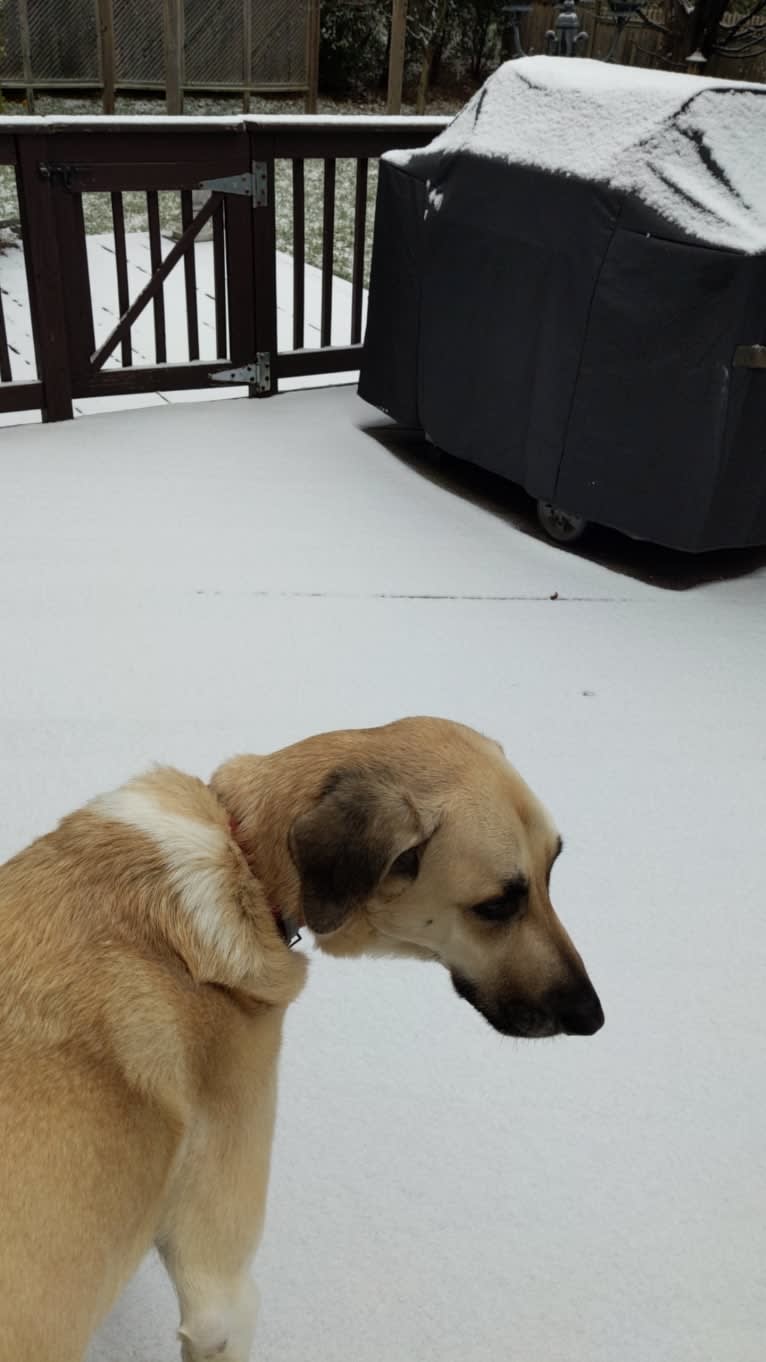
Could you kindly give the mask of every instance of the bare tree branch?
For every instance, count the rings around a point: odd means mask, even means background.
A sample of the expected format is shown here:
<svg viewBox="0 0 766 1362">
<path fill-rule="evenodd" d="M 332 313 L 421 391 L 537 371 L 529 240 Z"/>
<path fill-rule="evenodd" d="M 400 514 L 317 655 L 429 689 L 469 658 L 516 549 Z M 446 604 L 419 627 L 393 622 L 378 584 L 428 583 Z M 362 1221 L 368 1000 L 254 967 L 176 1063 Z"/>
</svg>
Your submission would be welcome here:
<svg viewBox="0 0 766 1362">
<path fill-rule="evenodd" d="M 644 48 L 639 44 L 635 42 L 635 50 L 650 58 L 654 61 L 658 60 L 665 66 L 681 71 L 686 71 L 686 63 L 682 63 L 674 61 L 666 56 L 660 51 L 652 51 Z"/>
<path fill-rule="evenodd" d="M 765 40 L 764 35 L 759 35 L 759 37 L 741 45 L 728 45 L 720 46 L 716 45 L 712 50 L 718 54 L 730 58 L 737 58 L 741 57 L 748 58 L 759 54 L 763 47 Z"/>
<path fill-rule="evenodd" d="M 636 17 L 639 18 L 643 25 L 652 30 L 660 32 L 669 35 L 670 31 L 667 26 L 649 18 L 642 10 L 636 10 Z M 762 1 L 766 4 L 766 0 Z"/>
<path fill-rule="evenodd" d="M 742 57 L 751 58 L 766 54 L 766 45 L 758 47 L 749 47 L 745 49 L 733 49 L 729 47 L 722 48 L 715 46 L 710 50 L 717 55 L 728 58 Z"/>
<path fill-rule="evenodd" d="M 727 37 L 732 37 L 745 26 L 759 13 L 766 9 L 766 0 L 757 0 L 752 9 L 739 20 L 725 29 Z"/>
</svg>

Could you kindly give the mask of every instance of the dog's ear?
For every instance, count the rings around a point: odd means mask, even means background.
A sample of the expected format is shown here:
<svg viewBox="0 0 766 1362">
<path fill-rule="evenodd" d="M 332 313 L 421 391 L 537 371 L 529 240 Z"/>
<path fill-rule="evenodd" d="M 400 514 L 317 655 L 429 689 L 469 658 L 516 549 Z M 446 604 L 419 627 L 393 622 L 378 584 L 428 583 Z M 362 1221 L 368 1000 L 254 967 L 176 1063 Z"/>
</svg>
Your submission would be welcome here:
<svg viewBox="0 0 766 1362">
<path fill-rule="evenodd" d="M 318 935 L 339 929 L 354 909 L 369 898 L 400 851 L 418 841 L 421 830 L 417 812 L 388 770 L 337 769 L 327 780 L 317 803 L 293 822 L 289 835 L 289 849 L 301 878 L 305 922 Z"/>
</svg>

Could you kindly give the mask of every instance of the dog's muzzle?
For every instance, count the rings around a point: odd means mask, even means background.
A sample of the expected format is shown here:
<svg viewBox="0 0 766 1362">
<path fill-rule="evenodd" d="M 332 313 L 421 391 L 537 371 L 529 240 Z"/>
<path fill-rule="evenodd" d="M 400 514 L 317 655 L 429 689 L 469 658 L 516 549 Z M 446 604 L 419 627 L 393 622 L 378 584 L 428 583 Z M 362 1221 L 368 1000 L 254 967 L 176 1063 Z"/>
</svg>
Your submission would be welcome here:
<svg viewBox="0 0 766 1362">
<path fill-rule="evenodd" d="M 580 981 L 577 985 L 558 989 L 545 996 L 539 1004 L 515 999 L 484 999 L 477 986 L 463 976 L 452 973 L 452 982 L 457 993 L 479 1011 L 496 1030 L 505 1035 L 527 1038 L 542 1038 L 564 1033 L 571 1035 L 593 1035 L 604 1025 L 604 1013 L 599 999 L 589 980 Z"/>
</svg>

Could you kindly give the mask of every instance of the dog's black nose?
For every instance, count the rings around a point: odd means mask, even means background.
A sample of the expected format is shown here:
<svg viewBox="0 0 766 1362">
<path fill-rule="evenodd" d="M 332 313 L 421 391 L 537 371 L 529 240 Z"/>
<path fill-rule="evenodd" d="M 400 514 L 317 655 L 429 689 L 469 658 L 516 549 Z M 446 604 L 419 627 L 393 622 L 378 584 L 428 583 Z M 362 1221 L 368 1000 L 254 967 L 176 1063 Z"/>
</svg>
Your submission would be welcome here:
<svg viewBox="0 0 766 1362">
<path fill-rule="evenodd" d="M 591 983 L 587 981 L 576 986 L 557 991 L 548 1001 L 554 1016 L 565 1033 L 580 1035 L 593 1035 L 604 1025 L 604 1013 L 599 999 Z"/>
</svg>

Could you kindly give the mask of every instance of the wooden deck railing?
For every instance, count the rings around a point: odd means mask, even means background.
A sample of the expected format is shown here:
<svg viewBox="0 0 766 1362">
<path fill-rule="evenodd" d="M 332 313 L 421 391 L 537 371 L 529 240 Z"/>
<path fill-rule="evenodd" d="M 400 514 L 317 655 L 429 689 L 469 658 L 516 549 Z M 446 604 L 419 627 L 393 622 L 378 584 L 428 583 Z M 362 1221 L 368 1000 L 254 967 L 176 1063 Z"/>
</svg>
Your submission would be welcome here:
<svg viewBox="0 0 766 1362">
<path fill-rule="evenodd" d="M 39 408 L 47 421 L 72 417 L 74 399 L 213 386 L 222 372 L 235 371 L 257 397 L 276 393 L 280 379 L 348 371 L 358 367 L 362 333 L 365 248 L 369 231 L 368 180 L 370 162 L 390 148 L 425 145 L 446 122 L 442 119 L 266 117 L 229 119 L 12 119 L 0 120 L 0 165 L 14 166 L 37 376 L 34 380 L 14 378 L 3 309 L 2 258 L 0 254 L 0 413 Z M 84 207 L 90 194 L 109 195 L 118 316 L 110 332 L 97 343 L 89 266 Z M 332 345 L 337 161 L 354 161 L 349 343 Z M 306 162 L 322 162 L 320 346 L 306 347 L 306 241 L 319 225 L 307 219 Z M 292 349 L 280 350 L 277 340 L 276 184 L 292 186 Z M 201 358 L 195 242 L 209 223 L 212 227 L 215 358 Z M 146 284 L 131 296 L 124 195 L 137 191 L 144 196 L 150 263 Z M 168 358 L 166 282 L 173 269 L 183 269 L 187 359 Z M 135 363 L 133 326 L 152 305 L 155 362 Z M 176 195 L 178 238 L 164 256 L 159 195 Z M 291 163 L 286 177 L 280 163 Z"/>
</svg>

